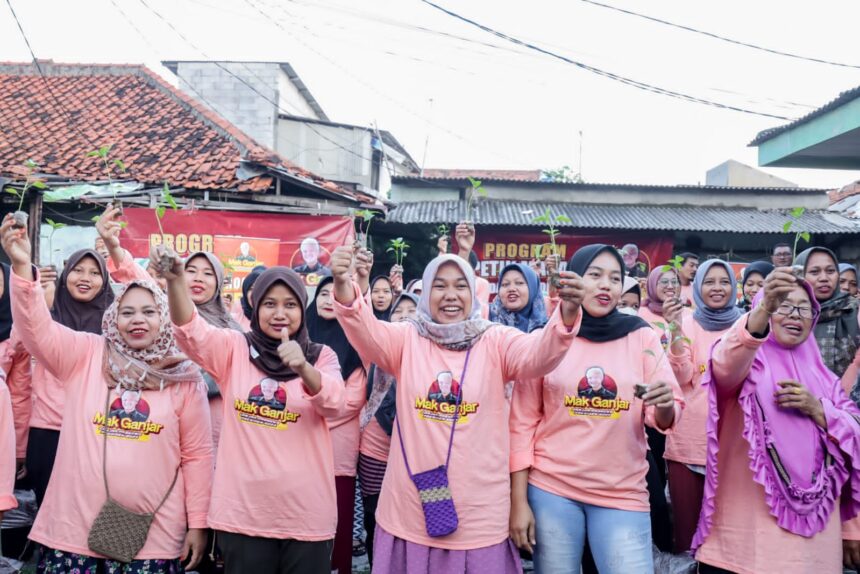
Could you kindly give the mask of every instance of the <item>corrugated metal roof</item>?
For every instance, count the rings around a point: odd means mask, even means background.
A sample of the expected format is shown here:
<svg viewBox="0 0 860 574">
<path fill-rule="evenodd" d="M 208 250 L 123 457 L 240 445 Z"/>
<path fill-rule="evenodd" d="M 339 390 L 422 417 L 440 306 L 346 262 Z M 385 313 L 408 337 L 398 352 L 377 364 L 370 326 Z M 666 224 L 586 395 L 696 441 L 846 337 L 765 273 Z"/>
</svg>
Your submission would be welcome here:
<svg viewBox="0 0 860 574">
<path fill-rule="evenodd" d="M 482 200 L 474 210 L 473 222 L 486 225 L 540 227 L 544 224 L 533 223 L 533 218 L 541 216 L 548 207 L 554 216 L 565 215 L 574 223 L 560 227 L 567 228 L 718 232 L 747 233 L 784 233 L 783 226 L 789 219 L 788 210 L 760 210 L 752 208 L 713 208 L 686 206 L 601 205 L 590 204 L 526 202 L 495 200 Z M 423 202 L 401 202 L 388 215 L 386 221 L 405 224 L 427 224 L 450 223 L 465 220 L 466 201 L 427 201 Z M 860 234 L 860 226 L 842 216 L 822 211 L 808 211 L 802 215 L 794 229 L 814 233 L 843 233 Z"/>
<path fill-rule="evenodd" d="M 479 177 L 483 183 L 513 183 L 523 187 L 531 187 L 535 189 L 547 187 L 568 189 L 572 191 L 588 191 L 592 190 L 607 191 L 623 190 L 628 191 L 653 192 L 676 191 L 686 193 L 733 193 L 756 194 L 795 194 L 826 193 L 831 189 L 819 188 L 787 187 L 750 187 L 699 185 L 659 185 L 616 183 L 570 182 L 524 180 L 525 179 L 502 179 L 490 177 Z M 423 184 L 438 186 L 444 183 L 458 184 L 464 187 L 470 185 L 467 177 L 443 177 L 436 175 L 430 178 L 420 176 L 416 174 L 393 176 L 392 181 L 399 184 L 413 184 L 417 187 Z"/>
<path fill-rule="evenodd" d="M 860 97 L 860 86 L 848 90 L 840 93 L 837 97 L 821 107 L 787 124 L 780 126 L 764 130 L 758 133 L 754 140 L 749 143 L 748 146 L 757 146 L 783 133 L 800 125 L 808 122 L 826 113 Z"/>
</svg>

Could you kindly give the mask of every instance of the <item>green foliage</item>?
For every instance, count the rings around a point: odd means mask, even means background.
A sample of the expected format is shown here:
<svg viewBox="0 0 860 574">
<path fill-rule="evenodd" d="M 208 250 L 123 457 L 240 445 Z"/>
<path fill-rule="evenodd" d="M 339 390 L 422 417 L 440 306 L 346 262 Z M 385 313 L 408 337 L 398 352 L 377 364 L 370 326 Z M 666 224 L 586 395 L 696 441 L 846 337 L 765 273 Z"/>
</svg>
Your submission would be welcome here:
<svg viewBox="0 0 860 574">
<path fill-rule="evenodd" d="M 672 270 L 680 271 L 684 263 L 684 259 L 681 255 L 677 255 L 671 259 L 666 264 L 662 266 L 661 271 L 665 273 Z"/>
<path fill-rule="evenodd" d="M 178 205 L 169 190 L 169 186 L 167 182 L 165 182 L 161 191 L 160 197 L 155 206 L 155 213 L 159 230 L 163 238 L 164 234 L 161 222 L 168 208 L 170 208 L 175 211 L 178 210 Z"/>
<path fill-rule="evenodd" d="M 51 227 L 53 231 L 67 227 L 67 225 L 63 223 L 60 223 L 56 222 L 49 218 L 46 218 L 46 223 Z"/>
<path fill-rule="evenodd" d="M 11 194 L 19 198 L 18 211 L 22 210 L 24 200 L 27 192 L 31 187 L 40 190 L 44 190 L 48 188 L 47 184 L 34 176 L 34 172 L 41 166 L 29 158 L 22 164 L 26 171 L 26 176 L 24 186 L 20 191 L 10 187 L 6 188 L 6 192 Z"/>
<path fill-rule="evenodd" d="M 371 210 L 365 209 L 366 210 L 354 211 L 354 217 L 361 218 L 362 222 L 359 223 L 359 228 L 358 232 L 363 234 L 367 237 L 369 237 L 369 231 L 371 226 L 372 220 L 376 217 L 377 213 Z"/>
<path fill-rule="evenodd" d="M 466 220 L 470 222 L 472 209 L 476 202 L 478 197 L 488 197 L 488 192 L 483 186 L 482 181 L 471 177 L 466 177 L 470 183 L 470 186 L 466 209 Z"/>
<path fill-rule="evenodd" d="M 788 233 L 804 214 L 806 210 L 804 207 L 794 207 L 789 213 L 789 219 L 782 225 L 783 232 Z M 797 248 L 800 239 L 802 239 L 807 243 L 809 243 L 811 239 L 811 233 L 803 231 L 801 232 L 796 232 L 794 238 L 792 259 L 796 258 Z"/>
<path fill-rule="evenodd" d="M 403 260 L 407 255 L 406 251 L 410 248 L 409 244 L 404 241 L 402 237 L 398 237 L 398 238 L 390 240 L 386 252 L 393 252 L 395 257 L 395 263 L 400 266 L 402 266 Z"/>
<path fill-rule="evenodd" d="M 552 252 L 552 255 L 558 255 L 558 250 L 556 244 L 556 238 L 562 231 L 556 227 L 560 224 L 572 224 L 571 219 L 565 215 L 552 216 L 550 208 L 546 208 L 543 214 L 533 219 L 533 223 L 539 223 L 544 224 L 548 227 L 542 229 L 542 233 L 549 235 Z"/>
<path fill-rule="evenodd" d="M 109 189 L 113 188 L 112 173 L 115 167 L 120 173 L 124 173 L 128 170 L 125 164 L 120 158 L 112 158 L 110 154 L 112 148 L 112 144 L 100 146 L 98 149 L 87 152 L 86 157 L 99 158 L 102 162 L 104 172 L 108 180 Z M 114 190 L 114 199 L 117 193 Z"/>
</svg>

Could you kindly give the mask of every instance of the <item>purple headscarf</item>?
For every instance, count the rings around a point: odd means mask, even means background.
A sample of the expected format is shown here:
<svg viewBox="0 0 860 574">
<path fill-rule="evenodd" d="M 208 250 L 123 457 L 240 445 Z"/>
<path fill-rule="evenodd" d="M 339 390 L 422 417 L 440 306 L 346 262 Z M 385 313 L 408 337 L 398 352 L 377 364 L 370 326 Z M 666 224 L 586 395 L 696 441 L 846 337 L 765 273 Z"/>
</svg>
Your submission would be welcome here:
<svg viewBox="0 0 860 574">
<path fill-rule="evenodd" d="M 843 391 L 838 377 L 824 365 L 811 329 L 808 338 L 795 348 L 785 348 L 777 342 L 772 332 L 758 350 L 750 370 L 740 389 L 737 400 L 744 416 L 743 436 L 749 445 L 749 466 L 755 482 L 763 487 L 767 506 L 781 528 L 800 536 L 811 537 L 826 527 L 838 499 L 843 522 L 860 512 L 860 445 L 859 434 L 860 412 Z M 693 551 L 702 545 L 710 532 L 715 508 L 718 482 L 719 418 L 717 390 L 710 364 L 701 383 L 708 388 L 709 414 L 707 425 L 707 470 L 702 507 L 697 531 L 692 542 Z M 774 398 L 778 381 L 798 380 L 823 404 L 828 430 L 822 429 L 808 416 L 796 410 L 780 408 Z M 804 280 L 803 286 L 817 315 L 820 308 L 811 286 Z M 763 299 L 764 289 L 753 299 L 753 309 Z"/>
<path fill-rule="evenodd" d="M 659 266 L 652 270 L 648 277 L 646 285 L 647 290 L 646 297 L 643 305 L 648 307 L 655 315 L 663 316 L 663 300 L 657 298 L 657 289 L 659 281 L 664 274 L 672 272 L 679 283 L 677 289 L 680 296 L 680 282 L 677 271 L 673 268 L 664 271 L 664 266 Z"/>
</svg>

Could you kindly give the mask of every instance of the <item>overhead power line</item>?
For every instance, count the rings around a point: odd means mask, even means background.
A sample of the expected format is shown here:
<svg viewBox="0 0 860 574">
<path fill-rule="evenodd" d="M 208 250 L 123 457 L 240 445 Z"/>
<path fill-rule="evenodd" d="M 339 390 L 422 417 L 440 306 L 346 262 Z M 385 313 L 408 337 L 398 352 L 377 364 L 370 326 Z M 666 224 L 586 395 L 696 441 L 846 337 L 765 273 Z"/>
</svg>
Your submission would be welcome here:
<svg viewBox="0 0 860 574">
<path fill-rule="evenodd" d="M 591 66 L 516 38 L 454 12 L 429 0 L 419 0 L 425 4 L 454 18 L 508 41 L 535 51 L 598 75 L 642 90 L 674 98 L 685 101 L 757 116 L 788 121 L 792 118 L 731 105 L 679 92 L 616 74 L 612 72 Z"/>
<path fill-rule="evenodd" d="M 697 29 L 692 27 L 663 20 L 655 17 L 614 6 L 591 0 L 580 0 L 585 3 L 637 17 L 661 24 L 737 45 L 781 56 L 817 63 L 840 67 L 860 69 L 860 65 L 850 64 L 796 54 L 766 47 L 730 38 L 714 33 Z"/>
</svg>

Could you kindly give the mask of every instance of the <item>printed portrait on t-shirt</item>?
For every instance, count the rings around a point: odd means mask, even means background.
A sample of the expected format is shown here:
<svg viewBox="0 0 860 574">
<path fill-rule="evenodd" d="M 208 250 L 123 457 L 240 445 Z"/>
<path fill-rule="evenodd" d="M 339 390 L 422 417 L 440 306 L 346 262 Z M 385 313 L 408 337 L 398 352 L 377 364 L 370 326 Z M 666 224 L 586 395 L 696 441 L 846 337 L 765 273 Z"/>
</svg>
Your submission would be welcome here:
<svg viewBox="0 0 860 574">
<path fill-rule="evenodd" d="M 119 398 L 115 399 L 110 407 L 109 415 L 111 418 L 116 417 L 122 420 L 126 419 L 135 422 L 144 422 L 148 420 L 150 412 L 149 404 L 142 398 L 142 391 L 128 390 L 124 390 Z"/>
<path fill-rule="evenodd" d="M 443 371 L 438 373 L 435 381 L 431 384 L 427 398 L 438 403 L 456 404 L 459 391 L 459 383 L 455 381 L 452 371 Z"/>
<path fill-rule="evenodd" d="M 585 370 L 585 377 L 578 383 L 577 393 L 579 397 L 590 399 L 597 398 L 609 400 L 616 398 L 618 393 L 616 383 L 612 378 L 607 376 L 602 368 L 598 366 L 593 366 Z"/>
<path fill-rule="evenodd" d="M 251 389 L 248 399 L 248 403 L 261 407 L 265 406 L 274 410 L 283 411 L 286 407 L 286 391 L 282 388 L 278 382 L 270 378 L 263 378 L 260 383 Z"/>
</svg>

